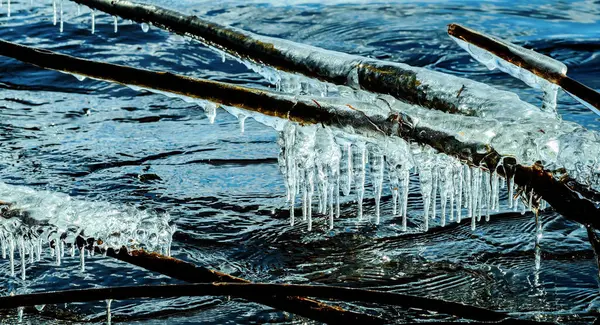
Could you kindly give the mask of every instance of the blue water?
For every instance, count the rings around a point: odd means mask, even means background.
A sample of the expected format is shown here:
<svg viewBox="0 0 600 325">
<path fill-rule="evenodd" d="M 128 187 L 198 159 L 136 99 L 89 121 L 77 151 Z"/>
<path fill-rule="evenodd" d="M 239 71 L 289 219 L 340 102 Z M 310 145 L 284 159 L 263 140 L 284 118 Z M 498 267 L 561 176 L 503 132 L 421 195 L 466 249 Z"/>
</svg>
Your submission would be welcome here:
<svg viewBox="0 0 600 325">
<path fill-rule="evenodd" d="M 501 214 L 472 232 L 467 224 L 432 230 L 426 234 L 402 235 L 399 218 L 392 217 L 389 197 L 382 199 L 382 225 L 356 224 L 353 200 L 347 197 L 334 231 L 327 231 L 324 216 L 317 217 L 315 230 L 307 233 L 305 224 L 288 225 L 284 185 L 277 166 L 277 132 L 249 119 L 242 135 L 236 118 L 219 109 L 215 125 L 210 124 L 199 106 L 159 95 L 144 93 L 100 81 L 84 80 L 2 58 L 0 65 L 0 182 L 65 193 L 83 200 L 104 201 L 169 212 L 178 230 L 174 235 L 173 256 L 254 281 L 329 284 L 376 288 L 454 301 L 510 312 L 515 317 L 573 323 L 593 323 L 600 308 L 596 265 L 584 230 L 551 211 L 543 213 L 542 270 L 534 271 L 534 217 L 530 214 Z M 365 1 L 233 1 L 152 0 L 158 4 L 252 31 L 339 51 L 421 66 L 481 81 L 518 94 L 522 99 L 538 105 L 542 95 L 514 78 L 478 65 L 446 36 L 446 24 L 456 22 L 501 37 L 561 60 L 568 66 L 571 77 L 600 90 L 600 1 L 528 1 L 524 2 L 478 1 L 373 2 Z M 226 60 L 200 44 L 152 27 L 146 34 L 139 25 L 119 20 L 119 32 L 113 33 L 112 17 L 97 12 L 95 34 L 91 34 L 89 10 L 64 0 L 65 21 L 63 34 L 52 23 L 52 1 L 12 1 L 11 18 L 6 17 L 6 1 L 1 9 L 0 38 L 87 58 L 259 87 L 273 87 L 236 61 Z M 113 301 L 113 321 L 134 324 L 300 323 L 307 320 L 241 300 L 210 297 L 144 301 Z M 79 272 L 79 259 L 68 259 L 58 268 L 50 257 L 29 267 L 25 282 L 8 276 L 8 261 L 0 260 L 0 294 L 104 286 L 176 283 L 168 278 L 101 256 L 89 258 L 86 273 Z M 27 308 L 23 322 L 46 324 L 101 324 L 104 320 L 104 302 L 48 306 L 41 312 Z M 341 304 L 350 309 L 374 313 L 397 322 L 454 318 L 418 310 Z M 564 119 L 575 121 L 593 130 L 600 130 L 599 118 L 563 93 L 559 95 L 559 111 Z M 414 180 L 409 202 L 409 216 L 421 216 L 422 202 Z M 369 186 L 364 211 L 373 215 L 374 203 Z M 16 323 L 16 311 L 5 311 L 1 323 Z M 145 180 L 142 175 L 156 175 L 159 179 Z"/>
</svg>

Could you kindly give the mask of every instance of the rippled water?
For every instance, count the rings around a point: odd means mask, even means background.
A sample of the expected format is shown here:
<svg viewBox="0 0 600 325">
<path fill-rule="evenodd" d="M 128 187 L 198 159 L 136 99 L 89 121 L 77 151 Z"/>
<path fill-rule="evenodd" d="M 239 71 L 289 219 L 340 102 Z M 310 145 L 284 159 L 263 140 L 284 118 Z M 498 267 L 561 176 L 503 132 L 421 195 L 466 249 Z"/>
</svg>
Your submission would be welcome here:
<svg viewBox="0 0 600 325">
<path fill-rule="evenodd" d="M 173 256 L 254 281 L 331 284 L 384 289 L 509 311 L 519 317 L 579 323 L 593 323 L 600 307 L 596 265 L 584 229 L 551 212 L 543 213 L 542 270 L 534 271 L 534 219 L 531 214 L 501 213 L 472 231 L 467 223 L 420 233 L 413 223 L 410 233 L 400 231 L 401 219 L 391 216 L 390 189 L 384 188 L 382 224 L 356 223 L 353 197 L 345 198 L 341 216 L 333 231 L 327 230 L 326 216 L 318 216 L 310 234 L 303 223 L 289 227 L 283 181 L 277 166 L 277 132 L 250 119 L 241 135 L 237 119 L 219 109 L 215 125 L 210 124 L 199 106 L 160 95 L 145 93 L 99 81 L 79 81 L 73 77 L 2 58 L 0 80 L 0 180 L 6 183 L 65 193 L 82 200 L 108 202 L 169 213 L 177 228 L 172 248 Z M 488 83 L 517 93 L 524 99 L 537 105 L 542 95 L 516 80 L 477 64 L 446 36 L 446 25 L 455 21 L 537 50 L 567 64 L 570 76 L 596 89 L 600 88 L 600 1 L 526 1 L 405 2 L 333 1 L 235 1 L 153 0 L 154 3 L 260 33 L 345 52 L 422 66 Z M 113 33 L 113 18 L 97 12 L 95 34 L 90 33 L 90 10 L 64 1 L 65 21 L 63 34 L 52 23 L 52 2 L 12 1 L 11 18 L 6 17 L 6 2 L 0 21 L 0 38 L 83 57 L 260 87 L 270 87 L 266 81 L 237 62 L 226 60 L 200 44 L 152 27 L 145 33 L 139 25 L 119 20 L 119 32 Z M 208 297 L 145 301 L 117 301 L 112 303 L 113 321 L 138 324 L 248 323 L 253 322 L 299 323 L 303 319 L 243 301 Z M 49 256 L 29 267 L 26 281 L 9 277 L 9 262 L 0 259 L 1 295 L 59 289 L 174 282 L 169 279 L 102 256 L 89 258 L 86 272 L 79 272 L 79 259 L 67 258 L 59 268 Z M 23 322 L 53 323 L 103 323 L 105 303 L 47 306 L 42 313 L 27 310 Z M 353 310 L 369 311 L 400 322 L 452 318 L 422 311 L 388 307 L 364 307 L 345 305 Z M 564 118 L 600 131 L 599 118 L 564 94 L 559 95 L 559 111 Z M 421 216 L 422 202 L 413 177 L 409 202 L 409 217 Z M 375 204 L 368 186 L 365 213 L 373 214 Z M 6 323 L 16 322 L 16 310 L 1 315 Z"/>
</svg>

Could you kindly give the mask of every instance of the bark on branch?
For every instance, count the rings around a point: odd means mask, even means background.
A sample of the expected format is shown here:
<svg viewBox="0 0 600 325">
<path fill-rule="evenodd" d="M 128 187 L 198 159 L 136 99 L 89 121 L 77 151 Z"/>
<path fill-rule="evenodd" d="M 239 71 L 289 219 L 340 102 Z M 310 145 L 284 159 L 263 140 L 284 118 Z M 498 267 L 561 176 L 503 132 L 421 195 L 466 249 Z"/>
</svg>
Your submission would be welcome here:
<svg viewBox="0 0 600 325">
<path fill-rule="evenodd" d="M 415 308 L 426 310 L 432 310 L 442 313 L 482 321 L 500 321 L 508 317 L 507 313 L 492 311 L 487 309 L 432 299 L 405 295 L 391 292 L 332 286 L 324 286 L 281 284 L 247 283 L 214 283 L 187 284 L 183 285 L 153 285 L 103 288 L 69 290 L 0 297 L 0 309 L 50 304 L 97 301 L 110 299 L 119 300 L 142 298 L 165 298 L 187 296 L 230 296 L 261 301 L 276 296 L 308 296 L 325 299 L 332 299 L 350 302 L 365 302 Z M 519 323 L 518 319 L 513 322 Z"/>
</svg>

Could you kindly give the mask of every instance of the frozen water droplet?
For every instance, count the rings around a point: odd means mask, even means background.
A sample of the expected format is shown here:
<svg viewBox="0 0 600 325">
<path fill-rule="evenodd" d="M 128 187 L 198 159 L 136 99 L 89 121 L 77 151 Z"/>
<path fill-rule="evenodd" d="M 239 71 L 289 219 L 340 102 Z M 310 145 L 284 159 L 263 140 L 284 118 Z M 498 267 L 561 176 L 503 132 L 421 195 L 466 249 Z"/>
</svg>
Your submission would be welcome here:
<svg viewBox="0 0 600 325">
<path fill-rule="evenodd" d="M 114 32 L 115 33 L 119 32 L 118 31 L 118 24 L 117 17 L 115 16 L 113 16 Z"/>
<path fill-rule="evenodd" d="M 43 309 L 45 308 L 45 305 L 43 304 L 41 305 L 35 305 L 36 310 L 40 312 L 44 310 Z"/>
<path fill-rule="evenodd" d="M 150 28 L 149 24 L 145 23 L 141 23 L 141 27 L 142 31 L 146 33 L 147 32 L 148 32 Z"/>
</svg>

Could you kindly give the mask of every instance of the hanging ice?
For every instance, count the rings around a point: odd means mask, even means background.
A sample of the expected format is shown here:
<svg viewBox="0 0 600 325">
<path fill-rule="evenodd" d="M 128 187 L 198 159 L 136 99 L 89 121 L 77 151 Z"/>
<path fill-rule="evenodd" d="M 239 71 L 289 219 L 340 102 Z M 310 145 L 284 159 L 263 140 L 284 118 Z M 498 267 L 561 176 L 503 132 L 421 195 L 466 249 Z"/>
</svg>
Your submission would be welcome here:
<svg viewBox="0 0 600 325">
<path fill-rule="evenodd" d="M 91 34 L 95 34 L 95 11 L 93 8 L 91 11 Z"/>
<path fill-rule="evenodd" d="M 63 27 L 63 0 L 60 0 L 60 25 L 59 29 L 60 33 L 62 33 L 64 28 Z"/>
<path fill-rule="evenodd" d="M 111 313 L 111 307 L 112 299 L 107 299 L 106 302 L 106 306 L 107 322 L 106 320 L 107 325 L 111 325 L 111 318 L 112 320 Z"/>
<path fill-rule="evenodd" d="M 169 252 L 166 246 L 171 244 L 171 239 L 174 228 L 169 225 L 169 216 L 156 214 L 149 211 L 139 211 L 131 207 L 117 206 L 107 203 L 75 200 L 66 195 L 47 192 L 38 192 L 27 188 L 0 183 L 0 197 L 7 202 L 12 202 L 11 206 L 4 206 L 0 220 L 0 241 L 4 258 L 7 254 L 9 258 L 11 276 L 15 276 L 15 249 L 19 255 L 21 278 L 25 279 L 27 262 L 40 261 L 43 246 L 50 248 L 57 265 L 61 265 L 67 251 L 73 252 L 79 238 L 95 238 L 94 247 L 102 248 L 141 247 L 152 251 Z M 82 249 L 80 259 L 82 272 L 84 269 L 84 251 Z"/>
</svg>

